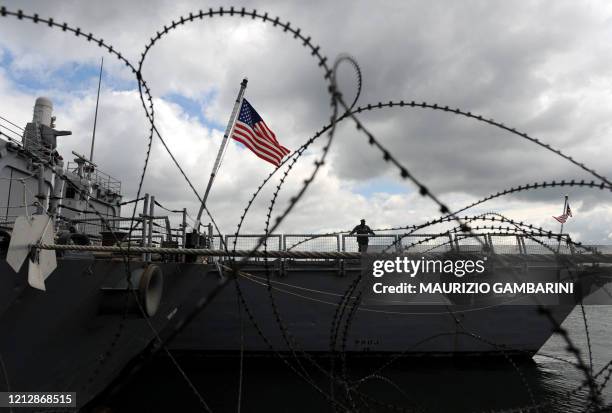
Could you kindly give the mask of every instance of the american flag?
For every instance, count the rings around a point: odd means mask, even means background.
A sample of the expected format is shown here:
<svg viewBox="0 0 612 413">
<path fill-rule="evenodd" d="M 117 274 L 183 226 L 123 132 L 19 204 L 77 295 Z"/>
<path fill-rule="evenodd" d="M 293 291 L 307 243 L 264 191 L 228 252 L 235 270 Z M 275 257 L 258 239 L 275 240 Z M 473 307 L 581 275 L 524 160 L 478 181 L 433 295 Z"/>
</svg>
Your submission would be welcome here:
<svg viewBox="0 0 612 413">
<path fill-rule="evenodd" d="M 283 157 L 291 152 L 279 143 L 274 133 L 271 131 L 263 120 L 247 100 L 243 98 L 238 118 L 235 124 L 231 137 L 243 144 L 260 158 L 277 166 L 279 166 Z"/>
<path fill-rule="evenodd" d="M 567 221 L 568 217 L 572 217 L 573 216 L 571 211 L 569 203 L 568 203 L 566 207 L 566 209 L 565 213 L 559 216 L 553 216 L 554 219 L 563 224 Z"/>
</svg>

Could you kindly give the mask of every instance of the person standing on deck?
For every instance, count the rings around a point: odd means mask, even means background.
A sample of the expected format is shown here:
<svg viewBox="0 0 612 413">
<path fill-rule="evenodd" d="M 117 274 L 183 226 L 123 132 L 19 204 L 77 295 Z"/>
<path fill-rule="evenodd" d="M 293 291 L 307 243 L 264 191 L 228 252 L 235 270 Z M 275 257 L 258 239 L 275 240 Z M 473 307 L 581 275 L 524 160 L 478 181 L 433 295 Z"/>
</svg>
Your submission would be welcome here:
<svg viewBox="0 0 612 413">
<path fill-rule="evenodd" d="M 355 227 L 349 234 L 350 235 L 357 234 L 357 240 L 359 248 L 359 252 L 367 252 L 369 239 L 368 234 L 375 235 L 375 234 L 370 227 L 366 225 L 365 219 L 361 219 L 361 223 Z"/>
</svg>

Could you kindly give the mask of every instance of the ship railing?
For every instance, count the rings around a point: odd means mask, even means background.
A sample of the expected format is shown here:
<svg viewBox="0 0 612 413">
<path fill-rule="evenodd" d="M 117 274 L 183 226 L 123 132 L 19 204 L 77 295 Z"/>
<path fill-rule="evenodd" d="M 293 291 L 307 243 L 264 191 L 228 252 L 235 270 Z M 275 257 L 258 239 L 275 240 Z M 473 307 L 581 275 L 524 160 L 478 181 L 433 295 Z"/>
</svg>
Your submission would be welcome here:
<svg viewBox="0 0 612 413">
<path fill-rule="evenodd" d="M 107 245 L 112 245 L 116 244 L 118 240 L 122 243 L 129 243 L 135 246 L 174 247 L 183 247 L 183 227 L 173 228 L 168 216 L 155 216 L 151 217 L 140 214 L 133 219 L 130 217 L 114 217 L 110 216 L 100 217 L 87 217 L 70 219 L 69 223 L 75 226 L 78 232 L 83 233 L 88 235 L 94 244 Z M 148 235 L 151 228 L 151 236 Z"/>
<path fill-rule="evenodd" d="M 509 234 L 480 234 L 476 235 L 456 234 L 451 235 L 453 250 L 464 252 L 481 252 L 487 250 L 496 254 L 527 254 L 538 255 L 573 254 L 577 252 L 568 234 L 543 234 L 539 235 Z"/>
<path fill-rule="evenodd" d="M 42 142 L 39 137 L 24 138 L 25 129 L 12 122 L 4 118 L 0 118 L 0 135 L 19 148 L 32 156 L 42 162 L 49 162 L 53 156 L 55 151 L 49 145 Z"/>
<path fill-rule="evenodd" d="M 172 245 L 178 247 L 184 247 L 184 231 L 183 226 L 173 227 L 169 216 L 165 215 L 163 216 L 155 216 L 151 217 L 147 216 L 144 218 L 149 221 L 152 226 L 152 241 L 153 245 L 162 246 L 168 246 Z"/>
<path fill-rule="evenodd" d="M 20 147 L 23 146 L 22 142 L 23 138 L 22 133 L 23 135 L 23 128 L 19 127 L 18 125 L 14 124 L 6 119 L 0 118 L 0 136 L 4 138 L 10 142 Z"/>
<path fill-rule="evenodd" d="M 567 234 L 528 235 L 516 234 L 479 234 L 475 235 L 457 234 L 386 234 L 368 235 L 368 252 L 407 253 L 446 253 L 450 252 L 507 254 L 518 255 L 552 255 L 557 254 L 570 255 L 590 252 L 575 247 Z M 129 217 L 85 217 L 69 219 L 69 223 L 76 226 L 77 230 L 90 236 L 95 243 L 114 242 L 118 234 L 124 241 L 129 239 L 132 245 L 170 247 L 185 247 L 185 227 L 181 225 L 173 226 L 169 216 L 149 216 L 138 214 L 133 220 Z M 270 234 L 264 244 L 258 246 L 257 251 L 307 251 L 330 252 L 358 252 L 358 236 L 345 234 Z M 264 234 L 220 235 L 208 234 L 205 247 L 217 250 L 251 250 L 259 244 Z M 8 229 L 12 228 L 17 215 L 8 215 L 0 216 L 0 227 Z M 109 226 L 117 234 L 112 236 Z"/>
<path fill-rule="evenodd" d="M 509 254 L 517 255 L 532 254 L 544 255 L 563 254 L 575 254 L 576 250 L 566 234 L 547 234 L 537 235 L 515 234 L 467 234 L 455 233 L 419 234 L 395 232 L 368 235 L 368 252 L 407 253 L 447 253 L 451 252 Z M 138 214 L 133 221 L 130 217 L 87 217 L 71 220 L 79 226 L 79 230 L 91 235 L 94 242 L 102 244 L 117 241 L 113 234 L 109 235 L 108 226 L 135 245 L 153 247 L 157 246 L 170 248 L 195 247 L 187 242 L 185 210 L 173 211 L 163 207 L 167 211 L 182 215 L 182 224 L 172 226 L 179 218 L 166 215 L 152 215 Z M 358 235 L 351 235 L 344 233 L 332 233 L 312 234 L 302 233 L 269 235 L 264 244 L 259 245 L 265 234 L 214 235 L 209 227 L 208 233 L 203 233 L 205 241 L 200 243 L 199 248 L 204 248 L 249 251 L 258 246 L 257 251 L 305 251 L 328 252 L 358 252 Z M 337 261 L 328 258 L 316 261 Z M 10 221 L 7 215 L 6 224 Z M 155 205 L 161 206 L 156 200 Z"/>
<path fill-rule="evenodd" d="M 282 236 L 283 250 L 288 251 L 314 251 L 329 252 L 342 251 L 343 240 L 340 234 L 285 234 Z M 312 259 L 311 261 L 325 262 L 328 261 L 336 261 L 338 260 L 326 259 Z"/>
<path fill-rule="evenodd" d="M 342 242 L 340 234 L 285 234 L 282 236 L 283 250 L 290 251 L 323 251 L 327 252 L 334 251 L 341 251 Z"/>
<path fill-rule="evenodd" d="M 465 234 L 445 233 L 433 234 L 379 233 L 374 235 L 368 235 L 368 253 L 383 252 L 387 253 L 438 254 L 505 254 L 507 259 L 517 259 L 521 262 L 531 259 L 542 260 L 546 262 L 549 258 L 555 261 L 554 254 L 573 254 L 577 252 L 567 235 L 549 234 L 544 235 L 500 234 Z M 230 250 L 247 251 L 253 250 L 258 245 L 257 251 L 316 252 L 322 253 L 331 252 L 357 252 L 359 248 L 357 240 L 359 236 L 340 233 L 332 234 L 273 234 L 268 237 L 265 248 L 260 244 L 263 234 L 224 235 L 212 236 L 209 245 L 213 250 Z M 294 271 L 334 271 L 341 275 L 360 270 L 359 260 L 335 257 L 317 258 L 308 257 L 264 258 L 260 256 L 248 258 L 254 266 L 249 271 L 271 271 L 282 276 Z M 208 262 L 228 259 L 223 257 L 215 258 L 207 257 Z M 268 263 L 265 267 L 261 266 L 264 261 Z M 310 265 L 299 265 L 308 261 Z M 539 256 L 530 258 L 529 254 Z"/>
<path fill-rule="evenodd" d="M 561 241 L 545 238 L 547 237 L 536 237 L 532 238 L 526 237 L 522 237 L 523 253 L 530 254 L 546 254 L 548 255 L 557 253 L 560 254 L 573 254 L 577 253 L 576 249 L 572 243 L 568 241 L 568 237 L 562 237 Z"/>
<path fill-rule="evenodd" d="M 367 235 L 368 243 L 368 252 L 388 252 L 392 253 L 400 251 L 401 244 L 400 239 L 400 234 L 377 234 L 373 235 Z M 341 237 L 342 251 L 349 252 L 355 252 L 359 251 L 359 239 L 367 236 L 365 235 L 354 235 L 342 234 Z"/>
<path fill-rule="evenodd" d="M 100 189 L 105 190 L 112 193 L 119 194 L 121 193 L 121 181 L 97 169 L 90 166 L 86 166 L 84 174 L 89 177 L 93 183 L 98 185 Z M 70 172 L 78 176 L 79 169 L 79 165 L 75 162 L 68 162 L 66 168 Z"/>
<path fill-rule="evenodd" d="M 237 236 L 233 235 L 215 235 L 209 236 L 211 249 L 223 249 L 227 248 L 230 251 L 235 250 L 252 250 L 258 245 L 261 238 L 264 237 L 264 234 L 246 234 Z M 271 251 L 283 251 L 283 235 L 271 234 L 263 244 L 257 248 L 258 251 L 262 251 L 266 250 Z M 260 260 L 258 257 L 256 261 Z"/>
<path fill-rule="evenodd" d="M 45 163 L 50 162 L 57 153 L 54 147 L 52 147 L 50 143 L 45 143 L 39 135 L 28 136 L 25 129 L 5 119 L 0 118 L 0 136 L 5 138 L 20 150 L 35 158 L 40 162 Z"/>
<path fill-rule="evenodd" d="M 498 234 L 456 234 L 452 233 L 424 234 L 382 233 L 368 236 L 368 252 L 380 252 L 399 253 L 403 252 L 418 253 L 444 253 L 448 252 L 514 254 L 575 254 L 575 249 L 566 234 L 562 234 L 559 242 L 559 234 L 544 235 Z M 331 252 L 335 251 L 350 252 L 358 252 L 358 235 L 339 234 L 273 234 L 268 237 L 266 244 L 269 251 L 314 251 Z M 214 249 L 224 249 L 221 239 L 225 241 L 228 249 L 245 250 L 253 249 L 264 235 L 260 234 L 244 234 L 237 237 L 233 235 L 213 235 L 210 245 Z M 264 250 L 263 244 L 257 250 Z"/>
<path fill-rule="evenodd" d="M 117 237 L 121 238 L 125 234 L 141 231 L 142 219 L 136 218 L 130 229 L 131 218 L 122 217 L 118 217 L 107 215 L 87 214 L 79 218 L 71 218 L 66 221 L 66 226 L 73 226 L 80 233 L 87 234 L 96 244 L 104 241 L 107 236 L 113 239 Z"/>
</svg>

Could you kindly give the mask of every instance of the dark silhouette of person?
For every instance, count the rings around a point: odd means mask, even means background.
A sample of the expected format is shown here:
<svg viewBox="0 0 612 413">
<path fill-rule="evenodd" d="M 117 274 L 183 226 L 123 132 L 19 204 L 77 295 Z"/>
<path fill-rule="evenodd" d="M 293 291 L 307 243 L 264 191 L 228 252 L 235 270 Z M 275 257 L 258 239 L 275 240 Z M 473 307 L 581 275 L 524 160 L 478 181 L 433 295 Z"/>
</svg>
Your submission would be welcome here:
<svg viewBox="0 0 612 413">
<path fill-rule="evenodd" d="M 355 226 L 353 230 L 348 234 L 350 235 L 357 234 L 357 239 L 359 250 L 359 252 L 367 252 L 369 239 L 368 234 L 375 235 L 375 234 L 370 227 L 366 225 L 365 219 L 361 219 L 360 225 Z"/>
</svg>

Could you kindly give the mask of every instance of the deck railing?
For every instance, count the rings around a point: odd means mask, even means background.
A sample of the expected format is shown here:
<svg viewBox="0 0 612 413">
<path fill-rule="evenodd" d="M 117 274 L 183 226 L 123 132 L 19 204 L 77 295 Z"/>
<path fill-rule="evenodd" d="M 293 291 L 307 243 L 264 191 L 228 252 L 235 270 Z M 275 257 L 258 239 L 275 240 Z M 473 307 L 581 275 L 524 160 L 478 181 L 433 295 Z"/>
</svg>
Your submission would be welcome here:
<svg viewBox="0 0 612 413">
<path fill-rule="evenodd" d="M 510 234 L 504 235 L 479 234 L 475 235 L 451 234 L 385 234 L 368 235 L 368 252 L 412 252 L 416 253 L 457 251 L 462 252 L 482 252 L 486 250 L 501 254 L 553 254 L 557 252 L 564 254 L 574 254 L 574 248 L 568 241 L 567 235 L 561 235 L 560 243 L 557 234 L 553 234 L 550 238 L 546 235 L 531 236 Z M 257 250 L 282 251 L 289 251 L 354 252 L 358 251 L 358 235 L 338 234 L 273 234 L 268 237 L 265 248 L 262 244 Z M 222 236 L 228 249 L 247 250 L 254 248 L 264 235 L 260 234 L 244 234 L 237 237 L 233 235 L 213 235 L 210 244 L 212 249 L 223 249 Z"/>
</svg>

